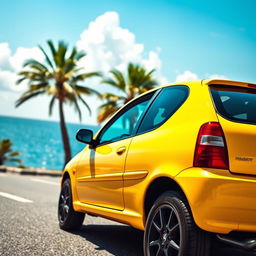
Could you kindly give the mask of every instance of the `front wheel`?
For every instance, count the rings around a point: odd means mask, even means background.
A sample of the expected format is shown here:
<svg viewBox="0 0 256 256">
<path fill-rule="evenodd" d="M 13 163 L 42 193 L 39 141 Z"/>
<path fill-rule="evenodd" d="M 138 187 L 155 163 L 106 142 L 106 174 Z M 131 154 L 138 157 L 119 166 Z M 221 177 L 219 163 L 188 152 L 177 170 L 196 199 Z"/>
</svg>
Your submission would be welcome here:
<svg viewBox="0 0 256 256">
<path fill-rule="evenodd" d="M 209 233 L 199 229 L 194 222 L 190 212 L 185 198 L 179 193 L 169 191 L 171 192 L 166 192 L 159 197 L 152 207 L 147 218 L 146 227 L 144 235 L 144 256 L 205 256 L 209 255 L 209 247 L 210 243 L 209 238 Z"/>
<path fill-rule="evenodd" d="M 63 184 L 60 194 L 58 206 L 58 215 L 59 225 L 61 229 L 66 230 L 75 230 L 80 228 L 84 220 L 85 214 L 83 213 L 74 211 L 72 201 L 72 195 L 71 184 L 69 179 L 66 179 Z"/>
</svg>

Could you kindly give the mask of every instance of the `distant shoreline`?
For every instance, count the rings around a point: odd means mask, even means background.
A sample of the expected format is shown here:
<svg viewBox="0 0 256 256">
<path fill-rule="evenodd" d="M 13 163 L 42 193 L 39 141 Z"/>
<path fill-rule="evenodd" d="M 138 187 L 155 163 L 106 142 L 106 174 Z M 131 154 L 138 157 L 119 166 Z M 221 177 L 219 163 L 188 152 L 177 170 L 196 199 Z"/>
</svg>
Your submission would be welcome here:
<svg viewBox="0 0 256 256">
<path fill-rule="evenodd" d="M 21 168 L 13 166 L 0 165 L 0 173 L 8 173 L 24 175 L 31 175 L 48 176 L 53 176 L 58 177 L 62 176 L 62 171 L 60 170 L 50 170 L 39 168 Z"/>
</svg>

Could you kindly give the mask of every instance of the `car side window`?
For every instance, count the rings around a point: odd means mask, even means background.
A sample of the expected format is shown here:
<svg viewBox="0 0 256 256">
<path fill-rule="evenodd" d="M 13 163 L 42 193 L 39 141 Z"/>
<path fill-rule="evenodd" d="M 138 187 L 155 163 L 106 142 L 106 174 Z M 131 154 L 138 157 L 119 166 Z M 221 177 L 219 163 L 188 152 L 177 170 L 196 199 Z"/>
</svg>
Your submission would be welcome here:
<svg viewBox="0 0 256 256">
<path fill-rule="evenodd" d="M 184 102 L 188 96 L 189 90 L 187 86 L 177 85 L 178 86 L 173 86 L 164 88 L 159 94 L 154 101 L 145 115 L 141 124 L 139 128 L 138 133 L 143 133 L 154 129 L 160 126 L 161 125 L 173 115 Z"/>
<path fill-rule="evenodd" d="M 110 125 L 107 124 L 106 128 L 102 132 L 99 136 L 98 143 L 100 144 L 117 141 L 117 140 L 124 139 L 131 136 L 133 133 L 135 127 L 146 108 L 148 104 L 154 93 L 150 93 L 146 95 L 145 95 L 129 104 L 124 110 L 120 112 L 119 116 L 114 118 L 113 122 L 112 123 L 110 119 Z"/>
</svg>

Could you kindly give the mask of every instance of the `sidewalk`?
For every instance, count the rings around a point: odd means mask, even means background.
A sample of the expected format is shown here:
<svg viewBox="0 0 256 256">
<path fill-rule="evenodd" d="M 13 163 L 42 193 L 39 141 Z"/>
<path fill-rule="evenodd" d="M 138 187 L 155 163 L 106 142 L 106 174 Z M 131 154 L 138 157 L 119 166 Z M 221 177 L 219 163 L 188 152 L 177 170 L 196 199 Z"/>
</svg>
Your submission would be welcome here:
<svg viewBox="0 0 256 256">
<path fill-rule="evenodd" d="M 62 176 L 62 171 L 52 170 L 48 170 L 36 168 L 20 168 L 12 166 L 8 166 L 0 165 L 0 173 L 11 173 L 23 175 L 33 175 L 50 176 Z"/>
</svg>

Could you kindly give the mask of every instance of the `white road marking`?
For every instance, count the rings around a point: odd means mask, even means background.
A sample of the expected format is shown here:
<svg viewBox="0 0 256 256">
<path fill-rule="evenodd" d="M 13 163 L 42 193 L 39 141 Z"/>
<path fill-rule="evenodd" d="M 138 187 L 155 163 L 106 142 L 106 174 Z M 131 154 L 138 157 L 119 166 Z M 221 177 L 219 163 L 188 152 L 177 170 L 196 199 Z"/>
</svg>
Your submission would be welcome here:
<svg viewBox="0 0 256 256">
<path fill-rule="evenodd" d="M 0 196 L 10 199 L 20 202 L 27 203 L 32 203 L 33 201 L 27 199 L 11 194 L 3 192 L 0 192 Z"/>
<path fill-rule="evenodd" d="M 2 173 L 0 173 L 0 177 L 3 177 L 8 176 L 6 174 Z"/>
<path fill-rule="evenodd" d="M 59 186 L 60 184 L 60 183 L 49 181 L 41 179 L 33 178 L 30 179 L 33 181 L 43 183 L 52 185 L 56 185 Z"/>
</svg>

